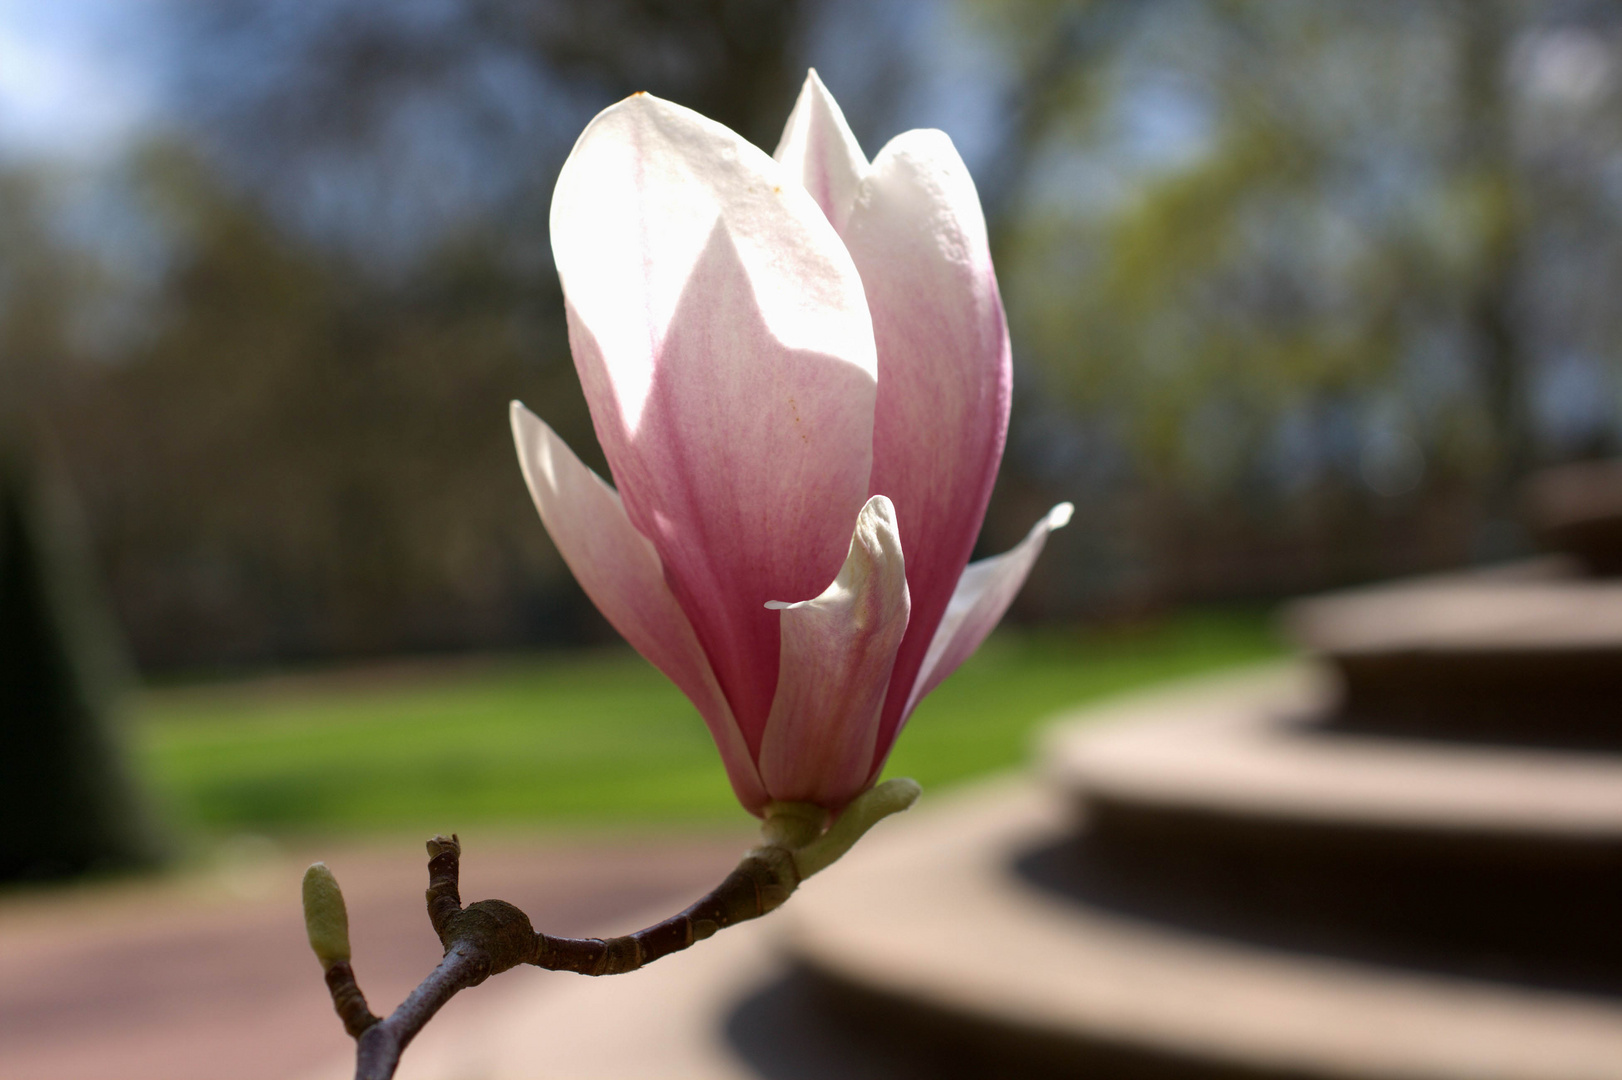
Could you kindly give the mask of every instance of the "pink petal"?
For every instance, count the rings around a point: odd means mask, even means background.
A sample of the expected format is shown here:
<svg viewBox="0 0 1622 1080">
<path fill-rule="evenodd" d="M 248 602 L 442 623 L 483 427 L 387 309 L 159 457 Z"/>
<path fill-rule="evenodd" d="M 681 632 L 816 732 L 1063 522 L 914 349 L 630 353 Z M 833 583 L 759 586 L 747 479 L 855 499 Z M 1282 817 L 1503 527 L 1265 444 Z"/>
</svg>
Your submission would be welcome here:
<svg viewBox="0 0 1622 1080">
<path fill-rule="evenodd" d="M 798 180 L 817 202 L 836 229 L 843 231 L 861 180 L 868 168 L 868 163 L 835 101 L 813 68 L 808 73 L 774 156 L 790 175 Z"/>
<path fill-rule="evenodd" d="M 515 400 L 511 407 L 511 422 L 523 474 L 545 527 L 582 588 L 624 639 L 676 684 L 698 707 L 719 749 L 729 778 L 740 801 L 754 812 L 769 800 L 752 759 L 691 626 L 665 582 L 659 557 L 650 542 L 631 525 L 617 493 L 584 465 L 546 424 Z"/>
<path fill-rule="evenodd" d="M 897 659 L 878 742 L 887 747 L 903 720 L 911 687 L 977 537 L 1004 447 L 1010 402 L 1011 370 L 1008 335 L 977 192 L 949 138 L 939 131 L 910 131 L 891 141 L 876 158 L 861 186 L 843 235 L 863 279 L 874 325 L 880 365 L 871 492 L 891 497 L 902 527 L 913 615 Z"/>
<path fill-rule="evenodd" d="M 1019 544 L 1003 554 L 975 562 L 965 568 L 945 614 L 936 631 L 906 701 L 903 721 L 921 700 L 968 658 L 998 623 L 1023 584 L 1049 533 L 1068 524 L 1074 508 L 1068 502 L 1059 504 L 1040 520 Z M 875 774 L 884 761 L 880 756 L 874 767 Z"/>
<path fill-rule="evenodd" d="M 772 598 L 815 596 L 838 571 L 846 555 L 847 529 L 868 496 L 877 364 L 861 278 L 819 206 L 775 162 L 729 130 L 690 111 L 643 93 L 605 110 L 586 128 L 561 172 L 551 209 L 552 244 L 567 300 L 571 345 L 596 429 L 633 525 L 655 544 L 672 591 L 690 620 L 751 750 L 757 751 L 775 689 L 779 648 L 779 620 L 763 607 Z"/>
<path fill-rule="evenodd" d="M 759 758 L 761 776 L 774 800 L 813 802 L 837 811 L 868 786 L 881 710 L 894 658 L 907 626 L 909 605 L 905 568 L 893 507 L 884 496 L 873 496 L 857 518 L 847 560 L 832 584 L 817 598 L 793 604 L 774 602 L 767 606 L 779 610 L 782 627 L 780 675 Z"/>
</svg>

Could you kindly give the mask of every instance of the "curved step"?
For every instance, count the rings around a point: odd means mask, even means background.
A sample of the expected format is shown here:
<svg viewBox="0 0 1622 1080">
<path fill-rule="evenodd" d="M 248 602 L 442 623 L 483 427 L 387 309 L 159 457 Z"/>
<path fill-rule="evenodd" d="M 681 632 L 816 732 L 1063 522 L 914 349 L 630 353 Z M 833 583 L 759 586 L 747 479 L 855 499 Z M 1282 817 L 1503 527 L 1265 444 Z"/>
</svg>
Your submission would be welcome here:
<svg viewBox="0 0 1622 1080">
<path fill-rule="evenodd" d="M 1622 459 L 1603 461 L 1591 461 L 1544 469 L 1532 477 L 1525 495 L 1534 528 L 1545 545 L 1577 556 L 1590 574 L 1622 576 Z"/>
<path fill-rule="evenodd" d="M 1342 714 L 1347 726 L 1427 735 L 1622 747 L 1622 582 L 1578 579 L 1567 561 L 1558 558 L 1360 589 L 1295 602 L 1285 611 L 1285 628 L 1305 647 L 1329 660 L 1343 676 Z"/>
<path fill-rule="evenodd" d="M 1251 1077 L 1367 1080 L 1622 1080 L 1622 1000 L 1416 972 L 1247 943 L 1038 886 L 1014 868 L 1031 853 L 1055 848 L 1069 834 L 1071 807 L 1030 784 L 1004 784 L 930 805 L 878 830 L 834 869 L 808 883 L 783 912 L 791 955 L 825 988 L 824 993 L 869 1034 L 930 1058 L 937 1075 L 1032 1077 L 1090 1075 L 1118 1077 Z"/>
<path fill-rule="evenodd" d="M 1285 927 L 1300 940 L 1324 939 L 1458 970 L 1501 969 L 1518 977 L 1622 985 L 1622 935 L 1614 930 L 1622 902 L 1622 755 L 1444 745 L 1330 732 L 1318 724 L 1333 696 L 1331 679 L 1302 665 L 1137 699 L 1052 729 L 1043 744 L 1046 774 L 1082 812 L 1093 857 L 1136 881 L 1137 894 L 1198 894 L 1216 907 L 1243 908 L 1273 932 Z"/>
<path fill-rule="evenodd" d="M 1054 727 L 1044 739 L 1043 756 L 1050 779 L 1078 795 L 1095 814 L 1134 807 L 1153 815 L 1181 813 L 1207 820 L 1257 821 L 1310 832 L 1315 844 L 1327 828 L 1423 843 L 1436 839 L 1456 851 L 1467 844 L 1513 849 L 1515 853 L 1573 851 L 1604 859 L 1622 856 L 1622 755 L 1434 744 L 1338 733 L 1319 726 L 1334 699 L 1333 681 L 1308 666 L 1290 666 L 1136 698 Z"/>
</svg>

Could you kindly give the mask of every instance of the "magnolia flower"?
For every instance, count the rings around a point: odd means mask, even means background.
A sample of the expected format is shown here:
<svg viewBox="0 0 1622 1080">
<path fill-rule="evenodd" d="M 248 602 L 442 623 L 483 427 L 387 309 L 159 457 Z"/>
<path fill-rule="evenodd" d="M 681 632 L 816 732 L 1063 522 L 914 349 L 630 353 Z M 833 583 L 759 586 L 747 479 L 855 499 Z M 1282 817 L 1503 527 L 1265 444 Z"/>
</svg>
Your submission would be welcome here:
<svg viewBox="0 0 1622 1080">
<path fill-rule="evenodd" d="M 975 187 L 948 137 L 939 131 L 907 131 L 867 162 L 832 97 L 811 72 L 773 159 L 725 127 L 680 106 L 640 93 L 601 112 L 583 132 L 558 177 L 549 226 L 563 288 L 573 357 L 617 491 L 587 469 L 548 426 L 515 401 L 511 418 L 524 474 L 543 522 L 582 587 L 619 632 L 693 701 L 714 738 L 739 801 L 757 815 L 775 803 L 812 803 L 837 812 L 874 783 L 907 716 L 987 636 L 1020 588 L 1049 531 L 1068 521 L 1070 505 L 1057 506 L 1011 552 L 967 566 L 1005 444 L 1011 375 L 1008 335 Z"/>
</svg>

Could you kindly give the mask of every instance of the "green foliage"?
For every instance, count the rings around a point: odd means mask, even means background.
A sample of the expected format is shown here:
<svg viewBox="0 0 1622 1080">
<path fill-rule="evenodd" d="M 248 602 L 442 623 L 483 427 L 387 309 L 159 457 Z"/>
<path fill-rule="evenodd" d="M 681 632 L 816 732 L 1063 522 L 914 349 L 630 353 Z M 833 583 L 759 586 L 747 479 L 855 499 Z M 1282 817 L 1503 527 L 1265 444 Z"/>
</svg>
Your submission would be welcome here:
<svg viewBox="0 0 1622 1080">
<path fill-rule="evenodd" d="M 1045 103 L 1040 115 L 1026 109 L 1020 151 L 1028 162 L 1000 223 L 999 264 L 1019 355 L 1071 408 L 1125 446 L 1140 476 L 1193 492 L 1233 492 L 1263 476 L 1285 476 L 1286 497 L 1308 482 L 1351 482 L 1386 496 L 1378 477 L 1381 446 L 1395 436 L 1412 447 L 1425 483 L 1477 485 L 1500 501 L 1530 464 L 1536 439 L 1570 447 L 1585 419 L 1566 431 L 1532 431 L 1539 357 L 1563 349 L 1544 331 L 1576 321 L 1613 343 L 1618 328 L 1600 275 L 1551 289 L 1553 258 L 1615 265 L 1614 229 L 1553 223 L 1602 217 L 1598 163 L 1615 144 L 1617 95 L 1591 90 L 1558 101 L 1534 68 L 1561 69 L 1555 51 L 1533 64 L 1539 45 L 1562 31 L 1604 53 L 1603 21 L 1563 20 L 1546 7 L 1494 4 L 1458 5 L 1057 3 L 1040 0 L 980 0 L 972 5 L 1005 40 L 1019 77 L 1017 99 Z M 1062 41 L 1066 25 L 1073 40 L 1093 40 L 1090 93 L 1057 95 L 1041 43 Z M 1533 115 L 1566 119 L 1510 136 Z M 1599 407 L 1615 417 L 1616 364 L 1608 361 L 1612 401 Z M 1586 438 L 1615 442 L 1597 427 Z"/>
<path fill-rule="evenodd" d="M 691 706 L 656 670 L 625 650 L 605 650 L 493 661 L 456 672 L 357 682 L 336 675 L 278 689 L 267 683 L 153 690 L 145 698 L 141 760 L 177 822 L 202 832 L 426 831 L 488 827 L 678 824 L 728 820 L 739 815 L 709 737 Z M 889 772 L 916 778 L 927 790 L 1024 761 L 1032 731 L 1043 719 L 1072 704 L 1174 677 L 1276 655 L 1278 647 L 1258 613 L 1193 614 L 1133 633 L 1057 631 L 1000 634 L 920 707 L 900 740 Z"/>
</svg>

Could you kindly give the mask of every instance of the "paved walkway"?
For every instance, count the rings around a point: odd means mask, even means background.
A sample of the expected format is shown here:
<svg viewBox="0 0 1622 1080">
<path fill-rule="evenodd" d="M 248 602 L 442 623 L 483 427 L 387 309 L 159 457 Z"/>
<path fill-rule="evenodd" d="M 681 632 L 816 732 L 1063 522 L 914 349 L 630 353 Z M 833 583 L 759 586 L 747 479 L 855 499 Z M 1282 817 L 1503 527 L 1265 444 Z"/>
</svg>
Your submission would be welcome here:
<svg viewBox="0 0 1622 1080">
<path fill-rule="evenodd" d="M 422 909 L 426 862 L 419 843 L 403 839 L 396 844 L 288 852 L 243 851 L 219 868 L 169 879 L 0 896 L 0 1077 L 15 1080 L 279 1080 L 311 1073 L 353 1052 L 334 1015 L 303 933 L 299 902 L 302 867 L 318 856 L 334 868 L 348 899 L 357 972 L 375 1010 L 387 1011 L 437 962 L 439 950 Z M 675 910 L 720 880 L 751 840 L 747 831 L 610 840 L 485 841 L 465 836 L 463 898 L 499 897 L 519 904 L 548 932 L 583 935 L 626 932 L 650 910 Z M 441 1020 L 449 1020 L 475 997 L 506 995 L 499 978 L 450 1004 Z"/>
</svg>

